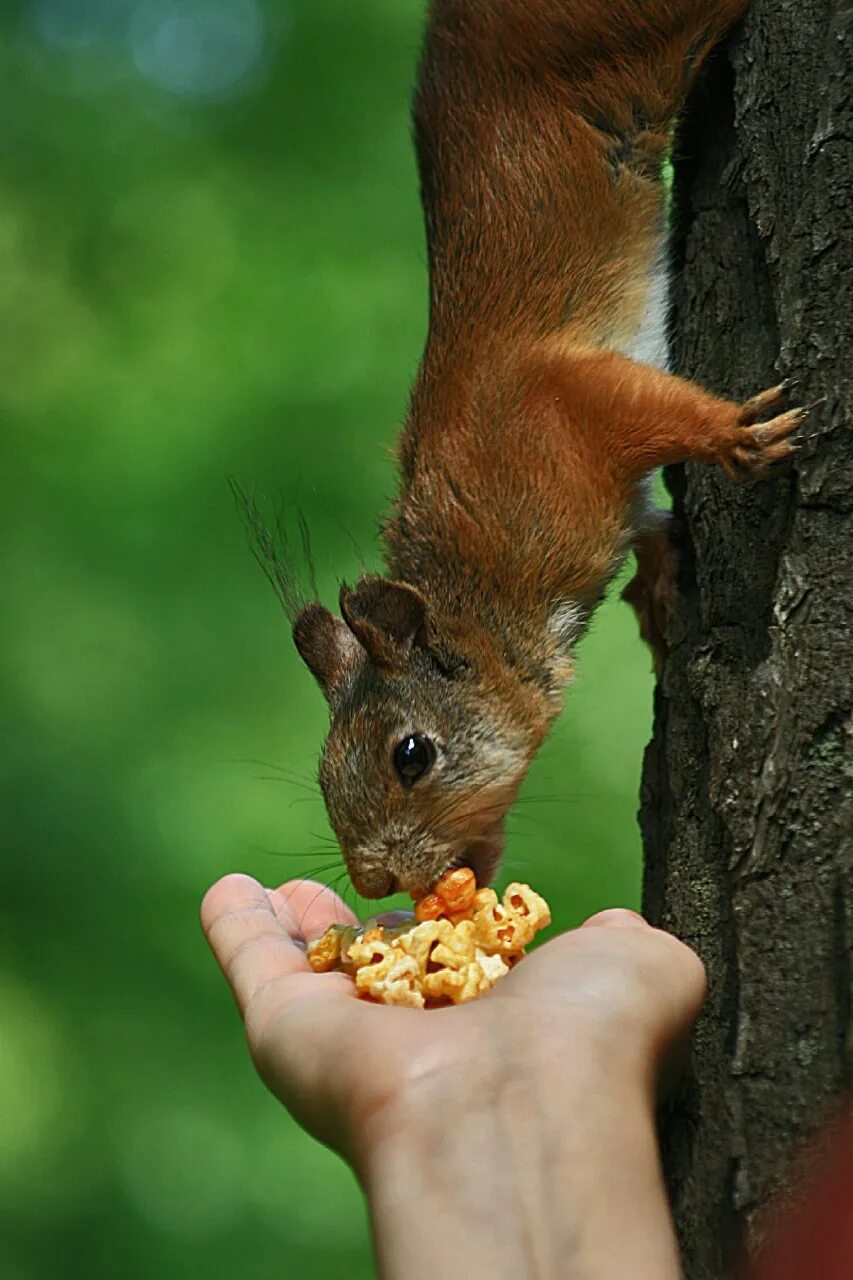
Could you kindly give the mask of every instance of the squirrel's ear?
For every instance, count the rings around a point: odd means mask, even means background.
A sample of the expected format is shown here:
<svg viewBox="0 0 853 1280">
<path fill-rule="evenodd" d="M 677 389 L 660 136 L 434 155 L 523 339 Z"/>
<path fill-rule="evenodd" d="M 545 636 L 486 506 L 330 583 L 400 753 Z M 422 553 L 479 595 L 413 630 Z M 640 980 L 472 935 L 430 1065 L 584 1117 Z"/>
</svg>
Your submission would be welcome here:
<svg viewBox="0 0 853 1280">
<path fill-rule="evenodd" d="M 343 584 L 340 594 L 340 608 L 347 625 L 376 666 L 393 669 L 404 664 L 413 646 L 426 642 L 428 606 L 426 600 L 416 589 L 405 583 L 386 579 L 379 576 L 362 577 L 353 591 Z"/>
<path fill-rule="evenodd" d="M 317 603 L 312 603 L 301 612 L 294 623 L 293 638 L 298 651 L 320 685 L 327 699 L 331 702 L 336 691 L 347 678 L 365 659 L 364 649 L 345 622 Z"/>
</svg>

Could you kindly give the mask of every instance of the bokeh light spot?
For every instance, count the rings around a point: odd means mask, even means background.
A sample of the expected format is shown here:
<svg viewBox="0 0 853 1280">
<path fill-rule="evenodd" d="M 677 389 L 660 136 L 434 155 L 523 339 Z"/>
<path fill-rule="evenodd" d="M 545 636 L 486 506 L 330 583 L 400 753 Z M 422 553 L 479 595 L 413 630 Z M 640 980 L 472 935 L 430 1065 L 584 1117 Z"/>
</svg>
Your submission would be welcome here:
<svg viewBox="0 0 853 1280">
<path fill-rule="evenodd" d="M 61 1036 L 47 1009 L 40 1006 L 32 991 L 16 988 L 9 979 L 3 979 L 0 989 L 0 1024 L 4 1028 L 0 1040 L 0 1186 L 5 1192 L 21 1180 L 23 1164 L 50 1158 L 63 1141 L 58 1132 L 64 1107 L 73 1105 L 65 1096 L 58 1065 L 62 1058 Z"/>
<path fill-rule="evenodd" d="M 256 0 L 144 0 L 134 17 L 130 32 L 132 55 L 138 71 L 153 83 L 181 96 L 211 100 L 228 97 L 247 90 L 256 80 L 263 61 L 266 33 L 264 14 Z"/>
<path fill-rule="evenodd" d="M 137 0 L 34 0 L 33 8 L 36 24 L 43 39 L 52 44 L 69 49 L 82 48 L 120 34 L 126 29 L 130 15 L 135 7 Z"/>
</svg>

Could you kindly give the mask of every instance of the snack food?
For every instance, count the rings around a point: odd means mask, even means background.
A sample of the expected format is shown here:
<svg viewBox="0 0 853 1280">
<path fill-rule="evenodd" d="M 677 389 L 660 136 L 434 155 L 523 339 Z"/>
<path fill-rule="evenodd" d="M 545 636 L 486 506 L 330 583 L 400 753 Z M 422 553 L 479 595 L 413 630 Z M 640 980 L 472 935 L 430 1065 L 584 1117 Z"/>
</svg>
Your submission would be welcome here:
<svg viewBox="0 0 853 1280">
<path fill-rule="evenodd" d="M 421 1008 L 466 1002 L 489 990 L 514 965 L 536 933 L 551 922 L 548 904 L 526 884 L 510 883 L 501 900 L 492 888 L 477 889 L 473 871 L 457 867 L 441 877 L 430 894 L 415 903 L 415 923 L 392 928 L 345 926 L 334 926 L 308 946 L 308 960 L 316 973 L 339 969 L 353 977 L 359 996 L 379 1002 Z"/>
</svg>

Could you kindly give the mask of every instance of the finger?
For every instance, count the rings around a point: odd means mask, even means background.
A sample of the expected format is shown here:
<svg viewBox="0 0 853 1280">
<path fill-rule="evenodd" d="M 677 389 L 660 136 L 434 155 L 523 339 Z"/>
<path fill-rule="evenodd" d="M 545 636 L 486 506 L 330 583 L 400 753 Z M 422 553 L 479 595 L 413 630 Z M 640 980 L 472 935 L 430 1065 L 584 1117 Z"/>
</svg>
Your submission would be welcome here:
<svg viewBox="0 0 853 1280">
<path fill-rule="evenodd" d="M 277 916 L 267 893 L 259 883 L 245 875 L 231 874 L 218 881 L 206 894 L 201 907 L 201 923 L 209 944 L 233 992 L 242 1014 L 259 990 L 280 978 L 310 971 L 303 952 L 297 947 Z"/>
<path fill-rule="evenodd" d="M 588 918 L 580 927 L 584 928 L 591 927 L 649 927 L 644 918 L 635 911 L 624 908 L 613 908 L 601 911 Z"/>
<path fill-rule="evenodd" d="M 332 925 L 349 925 L 358 923 L 358 919 L 338 895 L 325 885 L 311 880 L 294 880 L 285 883 L 272 893 L 271 900 L 275 909 L 293 924 L 297 933 L 290 935 L 309 941 L 321 935 Z"/>
<path fill-rule="evenodd" d="M 300 931 L 298 923 L 290 909 L 286 899 L 281 890 L 287 886 L 279 888 L 265 887 L 265 891 L 275 914 L 279 922 L 294 944 L 302 951 L 306 952 L 306 943 Z"/>
</svg>

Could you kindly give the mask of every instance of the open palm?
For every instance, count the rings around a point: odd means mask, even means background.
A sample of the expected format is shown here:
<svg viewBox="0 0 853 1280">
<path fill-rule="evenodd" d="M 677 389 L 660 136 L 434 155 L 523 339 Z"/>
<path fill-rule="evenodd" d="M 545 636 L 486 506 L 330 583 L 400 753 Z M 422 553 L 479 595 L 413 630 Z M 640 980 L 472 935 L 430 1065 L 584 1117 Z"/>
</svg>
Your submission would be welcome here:
<svg viewBox="0 0 853 1280">
<path fill-rule="evenodd" d="M 342 973 L 314 974 L 307 962 L 304 945 L 335 922 L 356 920 L 341 900 L 310 881 L 294 881 L 271 891 L 245 875 L 226 876 L 209 890 L 202 905 L 202 924 L 215 955 L 237 999 L 254 1062 L 269 1087 L 310 1133 L 342 1152 L 357 1167 L 377 1128 L 399 1116 L 400 1102 L 415 1090 L 441 1097 L 441 1083 L 464 1073 L 481 1077 L 485 1089 L 516 1073 L 559 1076 L 569 1054 L 581 1052 L 598 1061 L 603 1079 L 638 1073 L 652 1091 L 668 1052 L 688 1030 L 704 995 L 704 973 L 696 955 L 672 937 L 647 925 L 632 912 L 617 910 L 594 915 L 583 927 L 560 936 L 538 948 L 488 995 L 470 1004 L 431 1011 L 382 1007 L 357 999 L 352 981 Z"/>
</svg>

